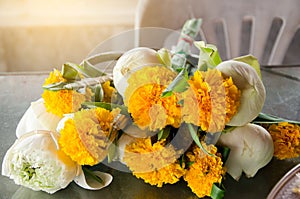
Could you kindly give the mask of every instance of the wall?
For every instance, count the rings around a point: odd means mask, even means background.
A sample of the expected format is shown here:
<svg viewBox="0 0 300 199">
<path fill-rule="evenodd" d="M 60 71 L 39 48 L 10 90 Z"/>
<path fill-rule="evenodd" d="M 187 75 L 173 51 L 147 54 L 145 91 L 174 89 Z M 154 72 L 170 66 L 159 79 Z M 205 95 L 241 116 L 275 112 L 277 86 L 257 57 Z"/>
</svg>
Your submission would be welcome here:
<svg viewBox="0 0 300 199">
<path fill-rule="evenodd" d="M 45 1 L 33 0 L 0 0 L 0 71 L 40 71 L 49 70 L 54 67 L 58 68 L 67 61 L 76 63 L 80 63 L 89 53 L 98 44 L 115 35 L 127 30 L 133 29 L 134 25 L 134 16 L 136 5 L 138 0 L 112 0 L 108 1 L 102 0 L 66 0 L 62 1 L 58 0 Z"/>
</svg>

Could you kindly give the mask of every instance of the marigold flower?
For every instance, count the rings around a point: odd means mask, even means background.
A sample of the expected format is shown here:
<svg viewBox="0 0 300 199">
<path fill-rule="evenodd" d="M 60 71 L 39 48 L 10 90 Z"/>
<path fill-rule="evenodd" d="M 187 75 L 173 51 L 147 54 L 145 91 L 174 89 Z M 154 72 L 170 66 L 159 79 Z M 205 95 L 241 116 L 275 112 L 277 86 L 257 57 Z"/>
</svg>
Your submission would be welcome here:
<svg viewBox="0 0 300 199">
<path fill-rule="evenodd" d="M 296 124 L 292 124 L 287 122 L 283 122 L 276 124 L 272 124 L 267 127 L 267 129 L 270 133 L 272 137 L 274 144 L 274 156 L 277 158 L 281 160 L 289 158 L 295 158 L 299 156 L 300 154 L 300 126 Z"/>
<path fill-rule="evenodd" d="M 116 90 L 115 88 L 110 85 L 110 81 L 106 81 L 106 82 L 102 84 L 102 87 L 104 92 L 104 96 L 103 101 L 106 102 L 110 103 L 111 102 L 115 100 L 117 91 Z"/>
<path fill-rule="evenodd" d="M 43 100 L 44 98 L 45 105 L 47 112 L 50 112 L 60 117 L 67 113 L 72 113 L 77 111 L 80 109 L 81 105 L 84 101 L 89 101 L 91 100 L 91 96 L 92 94 L 90 89 L 85 89 L 86 94 L 83 94 L 78 92 L 74 90 L 65 90 L 53 91 L 45 90 L 42 95 Z M 66 81 L 62 76 L 62 74 L 57 70 L 51 71 L 49 77 L 45 80 L 44 85 L 60 82 L 64 82 Z"/>
<path fill-rule="evenodd" d="M 128 107 L 128 110 L 133 118 L 135 123 L 141 128 L 144 129 L 148 128 L 153 131 L 164 128 L 165 126 L 170 125 L 175 126 L 173 127 L 178 128 L 181 122 L 181 108 L 178 103 L 178 98 L 174 95 L 167 97 L 161 98 L 162 93 L 175 76 L 174 72 L 167 68 L 159 66 L 154 67 L 146 67 L 132 74 L 128 80 L 129 85 L 125 93 L 125 103 Z"/>
<path fill-rule="evenodd" d="M 162 187 L 162 185 L 167 183 L 172 184 L 176 183 L 185 173 L 185 169 L 180 166 L 177 160 L 180 155 L 181 151 L 176 151 L 172 145 L 166 145 L 165 140 L 159 141 L 153 144 L 151 142 L 151 138 L 144 138 L 146 139 L 139 138 L 134 142 L 126 146 L 123 160 L 135 176 L 144 180 L 145 182 L 158 187 Z"/>
<path fill-rule="evenodd" d="M 223 167 L 223 163 L 220 157 L 216 156 L 211 156 L 204 153 L 199 147 L 195 146 L 193 149 L 193 152 L 188 152 L 187 155 L 188 159 L 192 163 L 187 170 L 183 180 L 187 181 L 188 185 L 195 194 L 200 198 L 206 196 L 210 196 L 211 190 L 214 183 L 221 183 L 222 177 L 225 173 L 225 169 Z M 206 146 L 205 143 L 202 143 L 205 148 L 212 154 L 216 154 L 217 148 L 212 145 Z"/>
<path fill-rule="evenodd" d="M 189 81 L 190 86 L 189 89 L 182 94 L 182 97 L 184 101 L 184 105 L 182 109 L 183 120 L 188 123 L 192 123 L 201 127 L 202 130 L 210 132 L 216 132 L 224 130 L 225 125 L 234 115 L 237 111 L 240 103 L 239 100 L 240 96 L 240 92 L 233 82 L 231 78 L 223 78 L 221 72 L 215 69 L 216 70 L 200 71 L 196 71 Z"/>
<path fill-rule="evenodd" d="M 109 146 L 114 139 L 116 135 L 116 131 L 112 130 L 115 116 L 119 113 L 119 110 L 115 109 L 111 112 L 102 108 L 95 108 L 97 109 L 83 110 L 75 113 L 74 118 L 66 121 L 64 126 L 60 133 L 59 143 L 63 151 L 72 158 L 72 160 L 76 162 L 81 165 L 94 165 L 102 161 L 106 156 L 108 152 L 107 150 Z"/>
</svg>

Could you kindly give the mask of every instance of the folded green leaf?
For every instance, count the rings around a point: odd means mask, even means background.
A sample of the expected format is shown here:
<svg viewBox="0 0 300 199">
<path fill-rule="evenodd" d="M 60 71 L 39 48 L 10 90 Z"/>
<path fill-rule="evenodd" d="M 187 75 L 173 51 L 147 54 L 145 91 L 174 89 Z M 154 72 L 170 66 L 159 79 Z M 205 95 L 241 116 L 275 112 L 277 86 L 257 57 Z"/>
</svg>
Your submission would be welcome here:
<svg viewBox="0 0 300 199">
<path fill-rule="evenodd" d="M 72 68 L 82 74 L 83 76 L 92 78 L 93 77 L 97 77 L 101 76 L 106 75 L 106 74 L 102 72 L 92 65 L 85 61 L 82 65 L 80 65 L 68 62 L 63 65 L 69 67 L 67 68 Z"/>
<path fill-rule="evenodd" d="M 43 89 L 53 91 L 57 91 L 65 89 L 64 87 L 69 83 L 63 82 L 58 82 L 56 83 L 45 85 L 42 86 Z"/>
<path fill-rule="evenodd" d="M 220 188 L 215 184 L 213 184 L 210 196 L 212 199 L 220 199 L 224 198 L 225 192 L 224 190 Z"/>
<path fill-rule="evenodd" d="M 159 60 L 161 63 L 162 64 L 167 67 L 171 67 L 171 56 L 169 52 L 166 48 L 163 48 L 157 51 L 157 56 Z"/>
<path fill-rule="evenodd" d="M 86 61 L 84 61 L 82 65 L 78 65 L 79 68 L 82 73 L 87 77 L 97 77 L 106 75 L 107 74 L 103 72 L 98 69 L 88 62 Z"/>
<path fill-rule="evenodd" d="M 162 97 L 167 97 L 172 95 L 174 91 L 175 92 L 179 93 L 183 92 L 188 89 L 189 86 L 188 81 L 188 73 L 187 69 L 183 69 L 176 77 L 171 83 L 163 92 L 161 96 Z"/>
<path fill-rule="evenodd" d="M 211 44 L 205 44 L 205 42 L 203 41 L 197 41 L 199 42 L 194 42 L 194 44 L 200 51 L 198 63 L 198 66 L 199 70 L 206 71 L 206 70 L 215 68 L 218 64 L 222 62 L 216 46 Z"/>
<path fill-rule="evenodd" d="M 74 81 L 82 79 L 80 77 L 80 75 L 78 71 L 76 67 L 75 69 L 74 66 L 69 64 L 63 64 L 61 72 L 64 79 L 66 79 L 68 81 Z"/>
<path fill-rule="evenodd" d="M 110 75 L 104 75 L 106 76 L 101 76 L 93 78 L 85 78 L 79 81 L 69 82 L 60 82 L 52 84 L 45 85 L 44 84 L 43 89 L 54 91 L 63 90 L 76 90 L 89 86 L 95 86 L 95 85 L 103 83 L 107 81 L 111 81 L 112 80 L 112 76 Z"/>
<path fill-rule="evenodd" d="M 94 92 L 93 99 L 92 101 L 96 102 L 100 102 L 102 101 L 104 96 L 104 92 L 101 84 L 98 84 L 96 85 L 92 87 L 91 87 L 93 94 Z"/>
</svg>

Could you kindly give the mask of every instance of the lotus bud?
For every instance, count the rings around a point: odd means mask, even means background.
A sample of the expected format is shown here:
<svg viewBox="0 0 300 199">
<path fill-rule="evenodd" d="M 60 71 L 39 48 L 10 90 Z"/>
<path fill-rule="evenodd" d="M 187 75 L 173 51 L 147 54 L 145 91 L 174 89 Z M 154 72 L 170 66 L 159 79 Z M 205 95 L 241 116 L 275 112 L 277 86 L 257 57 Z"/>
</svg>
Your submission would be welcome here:
<svg viewBox="0 0 300 199">
<path fill-rule="evenodd" d="M 274 147 L 272 138 L 268 131 L 262 127 L 258 125 L 254 124 L 247 124 L 247 125 L 235 128 L 231 131 L 222 134 L 219 139 L 218 144 L 225 146 L 231 149 L 227 160 L 225 164 L 227 171 L 235 180 L 239 180 L 239 179 L 243 171 L 247 177 L 254 177 L 257 171 L 261 168 L 268 164 L 271 160 L 273 156 L 274 151 Z"/>
<path fill-rule="evenodd" d="M 221 63 L 216 67 L 224 76 L 228 77 L 232 77 L 234 83 L 238 88 L 241 92 L 240 105 L 238 111 L 232 118 L 227 125 L 232 126 L 242 126 L 250 122 L 258 116 L 261 111 L 263 107 L 266 96 L 266 92 L 262 81 L 255 70 L 249 65 L 245 63 L 237 61 L 229 60 L 231 61 L 225 61 Z"/>
<path fill-rule="evenodd" d="M 144 66 L 155 65 L 160 65 L 161 63 L 156 51 L 152 49 L 144 47 L 139 47 L 128 51 L 121 56 L 118 60 L 113 70 L 113 79 L 115 87 L 120 94 L 120 95 L 124 97 L 124 93 L 128 85 L 127 80 L 132 72 L 136 70 L 138 68 L 140 68 Z"/>
</svg>

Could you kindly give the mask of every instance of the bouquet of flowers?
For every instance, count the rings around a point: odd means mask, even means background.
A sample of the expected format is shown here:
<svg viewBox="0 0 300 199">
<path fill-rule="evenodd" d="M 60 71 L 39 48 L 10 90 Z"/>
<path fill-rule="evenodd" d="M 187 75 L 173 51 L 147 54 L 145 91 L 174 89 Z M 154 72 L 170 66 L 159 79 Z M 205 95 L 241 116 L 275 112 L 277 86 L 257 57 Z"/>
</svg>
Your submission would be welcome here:
<svg viewBox="0 0 300 199">
<path fill-rule="evenodd" d="M 113 178 L 110 174 L 92 170 L 93 166 L 99 164 L 105 160 L 109 163 L 113 161 L 120 161 L 137 177 L 154 186 L 161 187 L 165 184 L 173 184 L 182 179 L 186 181 L 189 188 L 199 197 L 223 198 L 224 192 L 222 184 L 226 172 L 238 181 L 243 172 L 249 177 L 253 177 L 259 169 L 267 165 L 274 156 L 280 159 L 298 157 L 300 152 L 300 128 L 297 121 L 291 121 L 261 113 L 266 95 L 260 72 L 260 67 L 256 58 L 250 55 L 236 58 L 232 60 L 222 61 L 215 46 L 201 41 L 193 42 L 201 24 L 201 19 L 191 19 L 186 22 L 176 47 L 172 50 L 164 48 L 157 50 L 144 47 L 138 47 L 121 54 L 115 53 L 105 54 L 105 59 L 118 59 L 111 74 L 107 74 L 87 62 L 80 65 L 69 63 L 64 64 L 61 70 L 53 70 L 44 81 L 42 98 L 32 103 L 18 124 L 16 132 L 17 140 L 7 152 L 3 161 L 2 174 L 11 178 L 18 184 L 37 190 L 53 193 L 64 188 L 73 180 L 80 186 L 87 189 L 97 190 L 109 185 Z M 191 45 L 195 45 L 200 51 L 200 55 L 193 55 L 190 51 Z"/>
</svg>

